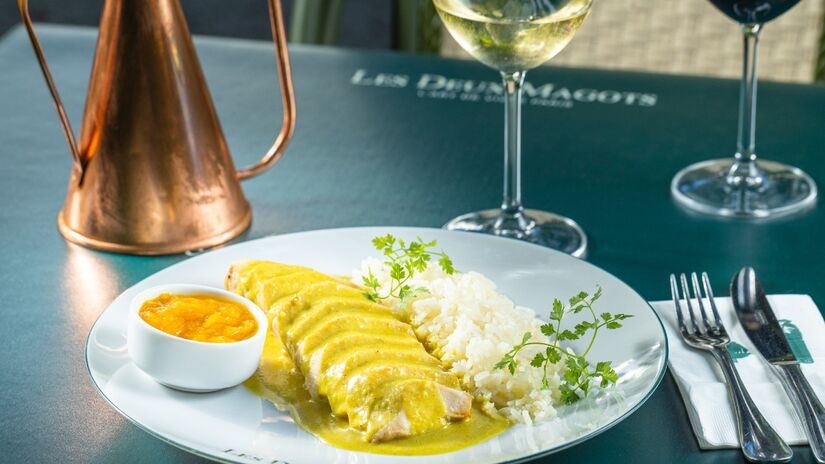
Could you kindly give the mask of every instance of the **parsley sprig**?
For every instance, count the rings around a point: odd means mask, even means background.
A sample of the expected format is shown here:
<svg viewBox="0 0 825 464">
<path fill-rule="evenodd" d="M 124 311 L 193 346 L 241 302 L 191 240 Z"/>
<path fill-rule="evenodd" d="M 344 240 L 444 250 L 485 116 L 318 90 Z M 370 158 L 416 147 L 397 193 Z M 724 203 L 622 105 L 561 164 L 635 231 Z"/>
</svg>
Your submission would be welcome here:
<svg viewBox="0 0 825 464">
<path fill-rule="evenodd" d="M 437 258 L 437 263 L 445 273 L 451 275 L 456 272 L 451 259 L 443 251 L 439 252 L 430 250 L 438 245 L 435 240 L 425 242 L 419 237 L 408 243 L 404 240 L 396 237 L 390 234 L 373 238 L 372 245 L 385 256 L 384 264 L 389 267 L 390 281 L 390 286 L 386 293 L 381 293 L 381 285 L 371 269 L 367 276 L 363 276 L 363 282 L 367 290 L 364 296 L 373 301 L 377 301 L 392 297 L 398 298 L 403 304 L 426 290 L 422 288 L 414 288 L 407 282 L 416 274 L 424 271 L 433 258 Z"/>
<path fill-rule="evenodd" d="M 550 387 L 547 375 L 548 363 L 556 364 L 564 359 L 564 370 L 560 390 L 562 403 L 572 404 L 587 396 L 596 381 L 603 388 L 616 383 L 619 377 L 609 361 L 599 361 L 593 366 L 587 358 L 600 330 L 613 330 L 622 327 L 622 321 L 633 316 L 628 314 L 604 312 L 598 315 L 593 307 L 595 302 L 602 294 L 602 288 L 598 287 L 596 291 L 591 295 L 583 291 L 569 299 L 567 307 L 558 299 L 554 299 L 548 323 L 540 326 L 541 333 L 549 338 L 550 342 L 538 341 L 531 341 L 532 333 L 528 332 L 524 334 L 521 343 L 517 344 L 495 365 L 496 369 L 507 369 L 513 375 L 518 365 L 517 354 L 528 346 L 540 346 L 544 348 L 531 359 L 530 366 L 543 370 L 542 385 L 544 389 Z M 576 354 L 561 347 L 559 342 L 577 340 L 588 334 L 590 338 L 582 354 Z M 571 329 L 562 329 L 562 321 L 565 316 L 571 314 L 578 314 L 587 310 L 593 318 L 578 323 Z"/>
</svg>

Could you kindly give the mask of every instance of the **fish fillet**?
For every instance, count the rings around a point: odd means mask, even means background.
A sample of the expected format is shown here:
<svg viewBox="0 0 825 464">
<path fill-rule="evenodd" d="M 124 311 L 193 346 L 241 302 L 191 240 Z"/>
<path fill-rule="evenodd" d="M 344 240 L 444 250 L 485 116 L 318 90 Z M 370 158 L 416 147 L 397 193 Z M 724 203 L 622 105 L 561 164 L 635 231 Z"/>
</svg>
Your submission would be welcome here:
<svg viewBox="0 0 825 464">
<path fill-rule="evenodd" d="M 455 375 L 445 371 L 438 360 L 426 351 L 409 325 L 397 319 L 388 307 L 368 300 L 360 288 L 348 282 L 307 268 L 264 261 L 247 261 L 231 265 L 225 283 L 227 288 L 252 300 L 268 313 L 275 334 L 279 337 L 306 380 L 305 386 L 313 397 L 327 399 L 333 413 L 347 419 L 351 427 L 363 431 L 368 441 L 381 442 L 421 434 L 442 427 L 451 421 L 465 419 L 471 414 L 471 396 L 462 390 Z"/>
</svg>

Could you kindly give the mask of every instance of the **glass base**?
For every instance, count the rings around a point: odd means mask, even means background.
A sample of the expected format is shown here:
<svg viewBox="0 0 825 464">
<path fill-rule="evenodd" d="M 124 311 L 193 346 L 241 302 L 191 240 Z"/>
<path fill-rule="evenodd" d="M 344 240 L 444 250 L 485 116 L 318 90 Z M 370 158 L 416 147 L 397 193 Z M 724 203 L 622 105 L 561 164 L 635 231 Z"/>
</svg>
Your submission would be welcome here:
<svg viewBox="0 0 825 464">
<path fill-rule="evenodd" d="M 679 204 L 691 210 L 710 215 L 747 218 L 771 218 L 802 211 L 814 205 L 817 197 L 817 188 L 813 180 L 800 169 L 771 161 L 759 160 L 755 162 L 735 164 L 732 158 L 700 162 L 692 165 L 676 174 L 671 185 L 671 193 Z"/>
<path fill-rule="evenodd" d="M 576 257 L 583 257 L 587 250 L 587 237 L 579 225 L 571 219 L 548 212 L 528 209 L 516 214 L 506 214 L 502 209 L 491 209 L 467 214 L 457 217 L 444 225 L 444 229 L 484 233 L 521 240 L 558 250 Z"/>
</svg>

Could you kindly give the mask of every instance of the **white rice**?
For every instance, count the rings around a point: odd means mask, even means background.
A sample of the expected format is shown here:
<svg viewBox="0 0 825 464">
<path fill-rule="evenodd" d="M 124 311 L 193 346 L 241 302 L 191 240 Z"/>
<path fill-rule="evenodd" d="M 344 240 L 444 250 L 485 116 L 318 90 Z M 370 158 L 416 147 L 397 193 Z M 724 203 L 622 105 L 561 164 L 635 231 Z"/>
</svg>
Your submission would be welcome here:
<svg viewBox="0 0 825 464">
<path fill-rule="evenodd" d="M 404 318 L 413 326 L 418 336 L 449 370 L 458 376 L 468 390 L 490 412 L 496 412 L 516 422 L 527 423 L 549 419 L 557 415 L 553 405 L 558 403 L 561 365 L 547 365 L 549 388 L 542 388 L 542 370 L 530 366 L 530 360 L 542 347 L 528 347 L 517 354 L 518 366 L 514 375 L 506 369 L 494 369 L 495 364 L 516 345 L 520 343 L 525 332 L 532 333 L 532 341 L 549 341 L 538 329 L 543 322 L 529 308 L 517 306 L 505 296 L 497 292 L 494 283 L 481 274 L 474 272 L 446 274 L 434 263 L 425 271 L 416 275 L 407 283 L 414 288 L 423 288 L 427 290 L 405 308 L 400 309 Z M 352 281 L 363 285 L 363 277 L 371 272 L 383 286 L 381 294 L 386 294 L 390 281 L 388 268 L 380 259 L 368 258 L 361 263 L 361 268 L 353 271 Z M 390 301 L 397 308 L 401 307 L 397 301 Z"/>
</svg>

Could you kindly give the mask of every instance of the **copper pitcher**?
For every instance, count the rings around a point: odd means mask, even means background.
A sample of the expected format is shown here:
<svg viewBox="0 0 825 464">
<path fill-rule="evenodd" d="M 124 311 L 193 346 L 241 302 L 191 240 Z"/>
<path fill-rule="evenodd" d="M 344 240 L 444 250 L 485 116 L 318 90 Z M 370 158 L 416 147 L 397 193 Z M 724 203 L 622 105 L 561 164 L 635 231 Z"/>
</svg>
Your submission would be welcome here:
<svg viewBox="0 0 825 464">
<path fill-rule="evenodd" d="M 152 255 L 176 253 L 219 245 L 241 234 L 251 223 L 251 210 L 238 181 L 258 175 L 278 161 L 293 133 L 296 110 L 280 0 L 268 0 L 284 114 L 282 129 L 266 154 L 252 167 L 235 170 L 178 0 L 105 0 L 78 146 L 28 14 L 28 0 L 18 0 L 18 5 L 59 116 L 74 162 L 65 204 L 58 217 L 59 230 L 66 239 L 85 246 L 115 252 Z"/>
</svg>

